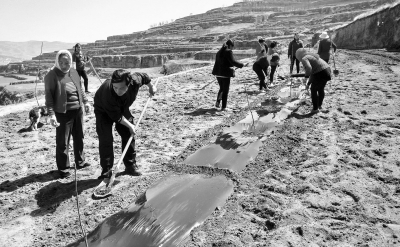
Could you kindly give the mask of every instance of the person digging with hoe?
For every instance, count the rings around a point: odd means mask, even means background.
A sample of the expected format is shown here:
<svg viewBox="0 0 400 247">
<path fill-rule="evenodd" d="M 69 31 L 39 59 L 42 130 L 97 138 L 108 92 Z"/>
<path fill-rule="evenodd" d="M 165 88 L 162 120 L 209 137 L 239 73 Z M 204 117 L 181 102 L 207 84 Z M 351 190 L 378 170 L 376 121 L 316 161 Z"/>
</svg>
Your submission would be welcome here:
<svg viewBox="0 0 400 247">
<path fill-rule="evenodd" d="M 99 144 L 100 164 L 102 168 L 102 172 L 99 179 L 110 178 L 112 174 L 111 171 L 114 164 L 113 136 L 112 129 L 114 123 L 117 131 L 121 137 L 122 141 L 122 149 L 123 151 L 131 135 L 135 136 L 135 127 L 133 123 L 133 117 L 129 109 L 135 100 L 139 90 L 142 85 L 148 85 L 150 95 L 155 95 L 156 89 L 152 84 L 151 80 L 147 74 L 137 72 L 132 74 L 128 71 L 120 69 L 113 72 L 112 78 L 105 81 L 95 93 L 94 102 L 94 111 L 96 119 L 96 129 L 99 140 Z M 135 138 L 134 137 L 123 159 L 125 167 L 125 173 L 134 176 L 141 176 L 136 163 Z"/>
<path fill-rule="evenodd" d="M 327 82 L 331 80 L 331 70 L 329 65 L 322 59 L 316 54 L 309 53 L 303 48 L 301 48 L 296 51 L 296 56 L 302 63 L 305 70 L 305 77 L 304 82 L 306 85 L 307 92 L 311 84 L 311 95 L 313 107 L 312 113 L 317 113 L 322 109 L 322 105 L 324 98 L 325 94 L 324 89 Z M 306 82 L 309 77 L 308 83 Z"/>
<path fill-rule="evenodd" d="M 260 37 L 258 41 L 259 48 L 255 50 L 257 50 L 257 57 L 255 62 L 252 67 L 254 72 L 257 74 L 259 81 L 259 88 L 260 92 L 263 89 L 267 90 L 267 86 L 265 82 L 265 80 L 268 75 L 268 70 L 269 64 L 267 56 L 268 48 L 268 46 L 269 45 L 265 44 L 265 39 L 261 37 Z"/>
<path fill-rule="evenodd" d="M 318 46 L 318 50 L 317 54 L 326 62 L 329 63 L 331 49 L 333 49 L 333 56 L 334 56 L 337 49 L 337 48 L 336 44 L 331 41 L 327 32 L 322 32 L 322 34 L 318 37 L 321 39 Z"/>
</svg>

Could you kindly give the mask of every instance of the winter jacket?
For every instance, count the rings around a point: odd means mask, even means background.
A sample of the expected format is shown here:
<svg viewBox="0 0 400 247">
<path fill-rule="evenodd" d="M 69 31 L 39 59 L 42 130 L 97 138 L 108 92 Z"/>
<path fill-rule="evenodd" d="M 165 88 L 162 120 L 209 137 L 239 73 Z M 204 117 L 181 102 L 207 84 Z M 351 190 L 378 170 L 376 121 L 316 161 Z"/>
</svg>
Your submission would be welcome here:
<svg viewBox="0 0 400 247">
<path fill-rule="evenodd" d="M 212 72 L 213 75 L 223 77 L 232 77 L 231 72 L 231 67 L 236 67 L 241 68 L 245 65 L 244 64 L 236 60 L 233 56 L 233 52 L 225 46 L 224 46 L 217 52 L 214 66 Z"/>
<path fill-rule="evenodd" d="M 288 56 L 292 56 L 295 57 L 296 52 L 299 48 L 303 48 L 303 42 L 300 40 L 293 39 L 289 44 L 288 51 Z"/>
<path fill-rule="evenodd" d="M 300 61 L 301 61 L 304 67 L 305 71 L 305 77 L 307 78 L 311 76 L 309 75 L 315 74 L 322 71 L 323 70 L 329 68 L 329 65 L 316 54 L 307 53 Z"/>
<path fill-rule="evenodd" d="M 111 119 L 115 122 L 119 122 L 123 116 L 128 119 L 131 117 L 131 112 L 130 114 L 129 108 L 135 100 L 138 93 L 140 87 L 145 84 L 146 85 L 152 81 L 146 73 L 141 73 L 137 72 L 132 74 L 132 82 L 129 84 L 127 92 L 123 96 L 118 96 L 115 92 L 112 86 L 111 79 L 106 80 L 95 93 L 94 102 L 94 114 L 106 114 Z"/>
<path fill-rule="evenodd" d="M 337 47 L 334 43 L 327 39 L 324 39 L 320 41 L 318 46 L 318 50 L 317 54 L 324 60 L 329 60 L 330 56 L 330 48 L 333 47 L 335 53 L 337 48 Z"/>
<path fill-rule="evenodd" d="M 85 67 L 85 63 L 88 61 L 88 57 L 84 56 L 82 52 L 78 53 L 75 53 L 75 51 L 72 55 L 72 61 L 76 63 L 76 70 L 83 71 Z"/>
<path fill-rule="evenodd" d="M 75 85 L 78 93 L 79 102 L 80 106 L 88 102 L 85 94 L 82 89 L 81 84 L 80 77 L 75 69 L 71 68 L 69 72 L 63 73 L 59 68 L 54 68 L 44 77 L 45 89 L 45 104 L 48 110 L 48 115 L 55 115 L 54 112 L 62 113 L 66 113 L 67 97 L 66 86 L 67 76 L 71 79 Z"/>
</svg>

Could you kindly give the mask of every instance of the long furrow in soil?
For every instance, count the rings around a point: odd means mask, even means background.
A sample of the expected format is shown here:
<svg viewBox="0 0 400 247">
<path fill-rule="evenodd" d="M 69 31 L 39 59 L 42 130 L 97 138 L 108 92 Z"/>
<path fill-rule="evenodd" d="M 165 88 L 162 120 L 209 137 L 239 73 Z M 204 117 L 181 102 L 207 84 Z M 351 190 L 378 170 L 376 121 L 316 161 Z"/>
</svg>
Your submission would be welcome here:
<svg viewBox="0 0 400 247">
<path fill-rule="evenodd" d="M 398 147 L 400 143 L 399 76 L 392 67 L 398 63 L 383 54 L 370 54 L 362 52 L 342 51 L 336 61 L 341 75 L 328 84 L 326 99 L 324 104 L 325 112 L 314 115 L 307 114 L 311 108 L 311 102 L 307 101 L 295 112 L 289 118 L 281 129 L 264 143 L 255 161 L 248 165 L 236 182 L 236 190 L 222 210 L 216 211 L 212 217 L 191 233 L 192 241 L 185 246 L 395 246 L 400 245 L 400 168 Z M 266 110 L 265 104 L 260 103 L 260 108 Z"/>
</svg>

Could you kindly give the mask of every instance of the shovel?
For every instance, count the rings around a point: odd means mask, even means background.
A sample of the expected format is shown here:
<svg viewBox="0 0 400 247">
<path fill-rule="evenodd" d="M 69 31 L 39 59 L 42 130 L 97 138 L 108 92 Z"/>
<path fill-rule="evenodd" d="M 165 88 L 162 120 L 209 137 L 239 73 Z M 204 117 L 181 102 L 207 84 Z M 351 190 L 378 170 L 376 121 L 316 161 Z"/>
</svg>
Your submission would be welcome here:
<svg viewBox="0 0 400 247">
<path fill-rule="evenodd" d="M 125 155 L 133 139 L 133 135 L 131 135 L 116 166 L 115 166 L 110 170 L 111 174 L 111 178 L 106 178 L 94 189 L 93 193 L 93 197 L 98 199 L 107 197 L 111 195 L 113 193 L 111 193 L 115 179 L 117 173 Z M 141 121 L 149 103 L 152 97 L 151 95 L 150 95 L 146 103 L 136 124 L 135 129 L 135 131 L 138 127 Z M 159 79 L 158 77 L 155 84 L 155 88 L 157 86 Z"/>
<path fill-rule="evenodd" d="M 335 54 L 331 57 L 333 58 L 334 66 L 333 74 L 336 76 L 340 75 L 339 74 L 339 72 L 336 68 L 335 59 Z M 331 36 L 329 36 L 330 42 L 330 51 L 332 48 L 332 41 Z"/>
<path fill-rule="evenodd" d="M 336 69 L 335 60 L 335 55 L 333 55 L 334 68 L 333 73 L 336 77 L 337 76 L 339 75 L 339 70 Z"/>
</svg>

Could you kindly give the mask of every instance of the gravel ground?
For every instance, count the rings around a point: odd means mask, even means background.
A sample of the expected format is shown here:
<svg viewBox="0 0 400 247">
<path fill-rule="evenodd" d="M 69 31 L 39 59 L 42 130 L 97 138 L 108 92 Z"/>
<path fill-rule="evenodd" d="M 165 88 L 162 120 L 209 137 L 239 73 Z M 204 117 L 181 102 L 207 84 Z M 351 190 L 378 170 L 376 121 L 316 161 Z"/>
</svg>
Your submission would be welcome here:
<svg viewBox="0 0 400 247">
<path fill-rule="evenodd" d="M 275 112 L 279 106 L 270 103 L 270 96 L 276 95 L 281 85 L 266 94 L 259 92 L 251 66 L 237 71 L 237 77 L 232 81 L 228 104 L 234 111 L 222 114 L 213 107 L 217 89 L 208 68 L 160 81 L 158 93 L 151 102 L 137 134 L 138 161 L 144 175 L 138 178 L 125 175 L 119 176 L 114 195 L 102 200 L 92 200 L 92 190 L 100 182 L 96 179 L 100 171 L 97 138 L 94 113 L 87 115 L 85 121 L 85 153 L 91 167 L 78 171 L 78 192 L 83 226 L 88 231 L 93 230 L 104 219 L 133 203 L 137 197 L 158 180 L 168 175 L 191 174 L 223 175 L 234 181 L 234 192 L 223 207 L 216 210 L 204 223 L 193 230 L 185 247 L 202 246 L 400 246 L 400 161 L 399 157 L 400 109 L 399 55 L 379 51 L 340 51 L 336 60 L 340 75 L 328 84 L 324 112 L 310 116 L 311 103 L 309 99 L 302 103 L 275 132 L 264 141 L 258 156 L 240 173 L 212 168 L 192 167 L 183 164 L 183 160 L 208 142 L 226 127 L 233 125 L 248 115 L 247 95 L 253 109 L 258 112 Z M 64 246 L 80 238 L 80 230 L 77 216 L 74 178 L 60 179 L 55 169 L 55 130 L 49 125 L 43 124 L 37 132 L 26 131 L 28 110 L 0 117 L 0 242 L 2 246 Z M 143 88 L 131 110 L 134 116 L 138 117 L 147 98 L 147 90 Z M 115 135 L 116 157 L 120 155 L 120 137 Z M 288 72 L 287 61 L 283 60 L 283 70 Z"/>
</svg>

